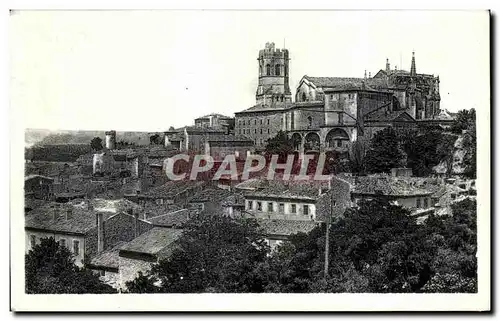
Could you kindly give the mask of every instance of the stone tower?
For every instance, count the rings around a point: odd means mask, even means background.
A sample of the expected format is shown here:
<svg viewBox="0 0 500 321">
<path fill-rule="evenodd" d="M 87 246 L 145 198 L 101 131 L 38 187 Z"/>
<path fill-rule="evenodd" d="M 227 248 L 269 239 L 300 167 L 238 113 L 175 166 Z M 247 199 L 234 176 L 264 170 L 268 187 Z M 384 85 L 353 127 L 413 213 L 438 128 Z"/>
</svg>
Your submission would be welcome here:
<svg viewBox="0 0 500 321">
<path fill-rule="evenodd" d="M 274 43 L 266 43 L 265 49 L 260 50 L 258 59 L 259 65 L 259 81 L 256 93 L 256 101 L 257 105 L 264 105 L 268 107 L 278 107 L 287 103 L 291 103 L 291 92 L 289 86 L 289 53 L 287 49 L 276 49 Z"/>
</svg>

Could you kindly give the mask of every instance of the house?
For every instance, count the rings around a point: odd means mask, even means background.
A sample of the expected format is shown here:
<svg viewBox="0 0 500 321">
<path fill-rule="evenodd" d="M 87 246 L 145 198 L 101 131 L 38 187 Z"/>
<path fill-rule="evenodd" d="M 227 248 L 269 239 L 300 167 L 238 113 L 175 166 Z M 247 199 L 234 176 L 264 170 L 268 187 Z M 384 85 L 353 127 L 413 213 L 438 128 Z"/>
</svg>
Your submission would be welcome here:
<svg viewBox="0 0 500 321">
<path fill-rule="evenodd" d="M 25 197 L 41 200 L 49 200 L 53 199 L 54 193 L 53 189 L 54 179 L 50 177 L 39 175 L 33 174 L 35 175 L 27 175 L 25 178 L 25 182 L 24 187 Z"/>
<path fill-rule="evenodd" d="M 102 281 L 120 290 L 126 289 L 126 283 L 136 278 L 140 272 L 144 273 L 150 270 L 153 264 L 170 256 L 175 246 L 175 242 L 182 233 L 182 230 L 162 227 L 154 227 L 128 242 L 123 243 L 100 253 L 92 259 L 90 265 L 92 269 L 100 272 Z"/>
<path fill-rule="evenodd" d="M 189 196 L 201 191 L 205 183 L 201 181 L 182 180 L 184 181 L 169 181 L 162 185 L 151 189 L 145 193 L 137 195 L 138 202 L 144 206 L 149 203 L 153 203 L 157 205 L 182 204 L 186 203 Z"/>
<path fill-rule="evenodd" d="M 152 224 L 139 218 L 140 207 L 125 200 L 110 200 L 96 199 L 89 200 L 60 203 L 52 202 L 29 212 L 25 217 L 25 235 L 26 239 L 25 250 L 27 252 L 40 242 L 41 238 L 53 237 L 57 241 L 71 250 L 75 258 L 75 264 L 82 266 L 98 253 L 113 247 L 120 242 L 129 241 L 135 237 L 152 228 Z"/>
<path fill-rule="evenodd" d="M 380 175 L 362 176 L 354 178 L 354 188 L 351 192 L 351 197 L 354 203 L 358 204 L 362 200 L 371 200 L 377 198 L 383 198 L 403 207 L 409 209 L 415 214 L 433 209 L 434 205 L 432 201 L 433 190 L 422 185 L 418 178 L 404 177 L 396 177 L 382 174 Z"/>
<path fill-rule="evenodd" d="M 215 161 L 222 161 L 228 155 L 234 155 L 236 160 L 244 160 L 250 153 L 254 152 L 254 142 L 249 138 L 243 135 L 211 135 L 204 138 L 204 149 L 205 155 L 211 156 Z"/>
<path fill-rule="evenodd" d="M 272 250 L 277 246 L 283 243 L 283 241 L 287 240 L 289 236 L 299 233 L 308 233 L 320 224 L 319 222 L 311 221 L 298 221 L 278 219 L 277 220 L 273 219 L 257 219 L 257 222 L 262 230 L 264 231 L 265 236 L 265 240 Z"/>
</svg>

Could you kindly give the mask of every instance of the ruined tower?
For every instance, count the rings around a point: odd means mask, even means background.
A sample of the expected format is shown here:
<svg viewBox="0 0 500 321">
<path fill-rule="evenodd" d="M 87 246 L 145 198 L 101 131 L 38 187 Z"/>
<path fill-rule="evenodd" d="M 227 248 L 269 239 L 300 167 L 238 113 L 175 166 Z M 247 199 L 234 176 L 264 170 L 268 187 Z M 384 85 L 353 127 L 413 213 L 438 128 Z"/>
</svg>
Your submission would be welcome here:
<svg viewBox="0 0 500 321">
<path fill-rule="evenodd" d="M 256 95 L 256 103 L 259 105 L 265 105 L 269 107 L 279 106 L 287 102 L 291 104 L 291 93 L 289 85 L 289 53 L 287 49 L 276 49 L 274 43 L 266 43 L 265 49 L 260 50 L 258 60 L 259 80 Z"/>
</svg>

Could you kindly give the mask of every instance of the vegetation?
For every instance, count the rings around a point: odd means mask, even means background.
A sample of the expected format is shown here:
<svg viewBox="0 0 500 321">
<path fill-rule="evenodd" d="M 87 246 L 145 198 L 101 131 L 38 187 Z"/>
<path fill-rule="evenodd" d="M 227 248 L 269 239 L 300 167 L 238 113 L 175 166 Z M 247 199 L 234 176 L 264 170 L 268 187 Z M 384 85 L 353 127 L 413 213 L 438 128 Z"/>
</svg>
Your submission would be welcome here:
<svg viewBox="0 0 500 321">
<path fill-rule="evenodd" d="M 52 238 L 42 238 L 40 244 L 38 244 L 26 254 L 25 259 L 26 287 L 26 293 L 31 294 L 55 294 L 86 293 L 115 293 L 116 291 L 111 287 L 101 282 L 96 274 L 89 270 L 75 266 L 72 254 L 66 247 L 62 246 Z"/>
<path fill-rule="evenodd" d="M 66 144 L 62 145 L 36 145 L 31 147 L 25 152 L 31 157 L 30 160 L 35 161 L 41 161 L 64 162 L 75 162 L 80 156 L 91 152 L 91 148 L 89 144 Z"/>
<path fill-rule="evenodd" d="M 392 127 L 388 127 L 375 134 L 370 143 L 370 146 L 366 153 L 365 162 L 366 169 L 368 173 L 375 173 L 390 172 L 391 169 L 397 167 L 404 167 L 406 163 L 406 156 L 404 151 L 402 150 L 400 141 L 395 131 Z"/>
<path fill-rule="evenodd" d="M 390 293 L 433 292 L 477 292 L 476 227 L 476 202 L 468 199 L 452 206 L 453 216 L 430 216 L 424 224 L 418 224 L 407 210 L 381 199 L 362 203 L 359 207 L 347 210 L 344 216 L 333 223 L 330 229 L 330 249 L 328 274 L 324 276 L 325 226 L 319 226 L 307 234 L 300 233 L 295 235 L 272 252 L 264 243 L 253 220 L 239 221 L 214 216 L 202 217 L 190 224 L 180 239 L 170 258 L 157 263 L 148 275 L 142 275 L 127 284 L 129 291 L 134 293 L 161 292 L 291 292 L 301 293 L 322 292 L 367 292 Z"/>
<path fill-rule="evenodd" d="M 474 126 L 475 129 L 476 121 L 476 112 L 474 108 L 470 109 L 468 109 L 460 110 L 457 115 L 450 129 L 452 133 L 458 134 L 462 134 L 463 130 L 467 130 Z"/>
<path fill-rule="evenodd" d="M 154 267 L 148 276 L 143 275 L 126 284 L 130 292 L 139 293 L 150 292 L 156 282 L 162 283 L 155 291 L 162 292 L 187 293 L 208 292 L 263 292 L 261 277 L 258 272 L 258 266 L 265 261 L 268 252 L 268 248 L 258 231 L 256 222 L 249 220 L 236 221 L 226 217 L 202 215 L 190 221 L 184 230 L 183 234 L 169 258 L 161 261 Z"/>
<path fill-rule="evenodd" d="M 102 143 L 102 139 L 99 137 L 95 137 L 91 140 L 90 145 L 92 149 L 92 150 L 96 151 L 100 151 L 104 148 Z"/>
<path fill-rule="evenodd" d="M 275 137 L 271 138 L 267 141 L 266 149 L 266 153 L 270 155 L 279 155 L 279 159 L 286 160 L 287 155 L 294 153 L 294 147 L 292 139 L 288 137 L 286 133 L 280 130 Z"/>
</svg>

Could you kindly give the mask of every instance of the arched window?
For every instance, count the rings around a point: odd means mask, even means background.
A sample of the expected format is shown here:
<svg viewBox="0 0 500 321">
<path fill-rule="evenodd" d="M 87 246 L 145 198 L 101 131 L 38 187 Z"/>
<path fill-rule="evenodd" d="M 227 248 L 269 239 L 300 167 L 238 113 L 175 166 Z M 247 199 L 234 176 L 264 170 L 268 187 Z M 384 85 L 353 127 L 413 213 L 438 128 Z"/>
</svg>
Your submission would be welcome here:
<svg viewBox="0 0 500 321">
<path fill-rule="evenodd" d="M 270 76 L 271 74 L 271 68 L 270 64 L 267 64 L 266 67 L 266 72 L 267 76 Z"/>
<path fill-rule="evenodd" d="M 281 96 L 281 102 L 285 101 L 284 100 L 284 96 L 282 94 Z"/>
<path fill-rule="evenodd" d="M 307 116 L 308 124 L 308 128 L 311 128 L 312 126 L 312 118 L 310 115 L 308 118 Z"/>
<path fill-rule="evenodd" d="M 281 68 L 281 67 L 278 63 L 275 67 L 275 74 L 276 76 L 280 76 Z"/>
<path fill-rule="evenodd" d="M 287 76 L 288 74 L 288 70 L 287 65 L 284 65 L 284 76 Z"/>
<path fill-rule="evenodd" d="M 304 91 L 302 94 L 302 101 L 306 101 L 307 97 L 306 93 Z"/>
</svg>

